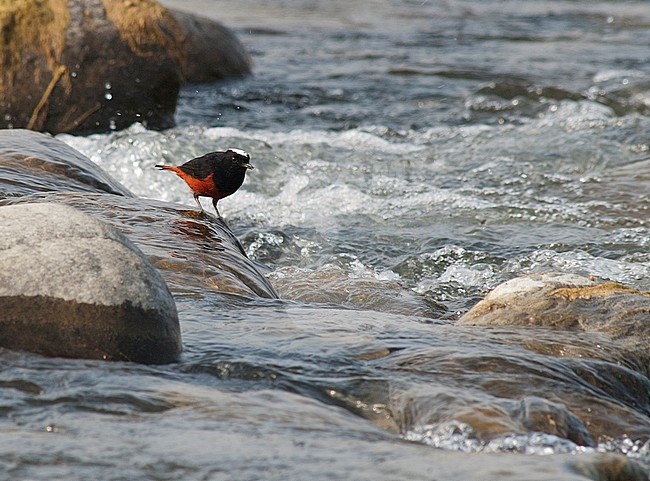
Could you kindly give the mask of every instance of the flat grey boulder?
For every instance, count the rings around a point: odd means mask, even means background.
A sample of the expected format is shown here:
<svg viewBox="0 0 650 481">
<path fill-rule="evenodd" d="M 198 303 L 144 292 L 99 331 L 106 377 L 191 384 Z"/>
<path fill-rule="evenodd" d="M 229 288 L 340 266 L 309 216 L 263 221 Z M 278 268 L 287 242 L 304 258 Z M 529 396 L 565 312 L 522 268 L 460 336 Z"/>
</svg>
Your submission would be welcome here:
<svg viewBox="0 0 650 481">
<path fill-rule="evenodd" d="M 182 352 L 181 335 L 175 303 L 163 279 L 137 247 L 124 236 L 100 221 L 71 207 L 52 203 L 0 206 L 0 347 L 25 350 L 50 356 L 127 361 L 151 364 L 174 362 Z"/>
</svg>

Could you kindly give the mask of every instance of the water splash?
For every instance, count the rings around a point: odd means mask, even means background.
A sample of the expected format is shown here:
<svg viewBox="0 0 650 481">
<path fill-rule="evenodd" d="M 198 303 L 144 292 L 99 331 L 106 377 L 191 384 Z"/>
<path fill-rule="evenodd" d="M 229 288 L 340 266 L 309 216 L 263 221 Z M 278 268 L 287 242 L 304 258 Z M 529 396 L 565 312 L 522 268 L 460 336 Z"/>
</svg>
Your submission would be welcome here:
<svg viewBox="0 0 650 481">
<path fill-rule="evenodd" d="M 425 444 L 438 448 L 454 451 L 478 453 L 503 453 L 507 452 L 531 455 L 578 454 L 593 453 L 597 452 L 622 454 L 638 461 L 650 468 L 650 440 L 633 440 L 626 436 L 616 439 L 603 440 L 595 447 L 580 446 L 569 440 L 553 435 L 540 432 L 533 432 L 498 436 L 488 441 L 483 441 L 477 438 L 475 433 L 469 424 L 456 421 L 449 421 L 434 425 L 424 425 L 403 433 L 402 437 L 406 440 Z"/>
</svg>

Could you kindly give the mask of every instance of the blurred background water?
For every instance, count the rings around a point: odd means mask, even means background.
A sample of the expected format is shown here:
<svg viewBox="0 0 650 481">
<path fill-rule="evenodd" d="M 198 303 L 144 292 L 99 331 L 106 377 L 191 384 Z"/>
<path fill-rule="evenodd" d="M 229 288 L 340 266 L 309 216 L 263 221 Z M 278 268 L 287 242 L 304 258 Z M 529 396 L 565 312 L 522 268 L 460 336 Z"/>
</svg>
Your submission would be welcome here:
<svg viewBox="0 0 650 481">
<path fill-rule="evenodd" d="M 209 151 L 236 147 L 250 151 L 255 167 L 238 193 L 220 202 L 221 212 L 251 258 L 261 263 L 283 301 L 229 299 L 201 286 L 173 286 L 183 329 L 185 354 L 178 366 L 156 367 L 46 360 L 27 354 L 5 354 L 3 410 L 22 441 L 3 444 L 4 472 L 23 478 L 126 479 L 425 479 L 427 450 L 498 453 L 539 454 L 617 452 L 650 466 L 650 380 L 629 368 L 606 339 L 560 331 L 460 328 L 452 323 L 497 284 L 521 274 L 560 271 L 600 277 L 650 291 L 650 10 L 646 1 L 348 1 L 166 0 L 162 4 L 207 15 L 232 27 L 254 58 L 253 77 L 182 89 L 175 129 L 155 133 L 137 124 L 124 131 L 86 137 L 60 136 L 141 197 L 194 205 L 188 189 L 178 178 L 152 169 L 160 161 L 177 164 Z M 529 411 L 580 419 L 596 439 L 538 431 L 522 420 Z M 500 458 L 493 454 L 487 465 L 498 471 Z M 527 479 L 542 479 L 532 464 Z M 498 479 L 525 479 L 502 473 Z M 58 434 L 55 450 L 48 437 Z"/>
</svg>

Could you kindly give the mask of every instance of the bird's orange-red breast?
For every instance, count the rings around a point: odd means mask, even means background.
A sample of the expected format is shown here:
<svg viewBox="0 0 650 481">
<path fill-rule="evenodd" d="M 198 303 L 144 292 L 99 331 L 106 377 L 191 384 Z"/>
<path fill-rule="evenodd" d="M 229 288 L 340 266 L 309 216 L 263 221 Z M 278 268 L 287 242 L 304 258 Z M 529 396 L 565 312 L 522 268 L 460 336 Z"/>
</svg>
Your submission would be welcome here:
<svg viewBox="0 0 650 481">
<path fill-rule="evenodd" d="M 174 172 L 185 181 L 192 191 L 194 198 L 201 210 L 203 209 L 198 198 L 202 196 L 212 198 L 213 205 L 218 215 L 220 216 L 217 206 L 219 200 L 232 194 L 240 188 L 244 181 L 246 171 L 254 168 L 250 163 L 250 156 L 247 152 L 237 149 L 230 149 L 224 152 L 212 152 L 191 160 L 179 166 L 163 165 L 156 165 L 157 168 Z"/>
</svg>

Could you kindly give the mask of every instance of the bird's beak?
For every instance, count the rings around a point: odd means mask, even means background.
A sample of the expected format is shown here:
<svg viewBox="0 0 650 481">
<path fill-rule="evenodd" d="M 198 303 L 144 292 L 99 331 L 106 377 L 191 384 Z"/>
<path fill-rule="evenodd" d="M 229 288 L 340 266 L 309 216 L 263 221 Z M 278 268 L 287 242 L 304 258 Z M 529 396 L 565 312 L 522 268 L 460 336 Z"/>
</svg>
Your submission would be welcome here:
<svg viewBox="0 0 650 481">
<path fill-rule="evenodd" d="M 241 165 L 247 169 L 252 169 L 250 170 L 254 169 L 254 166 L 253 165 L 249 163 L 246 163 Z"/>
</svg>

